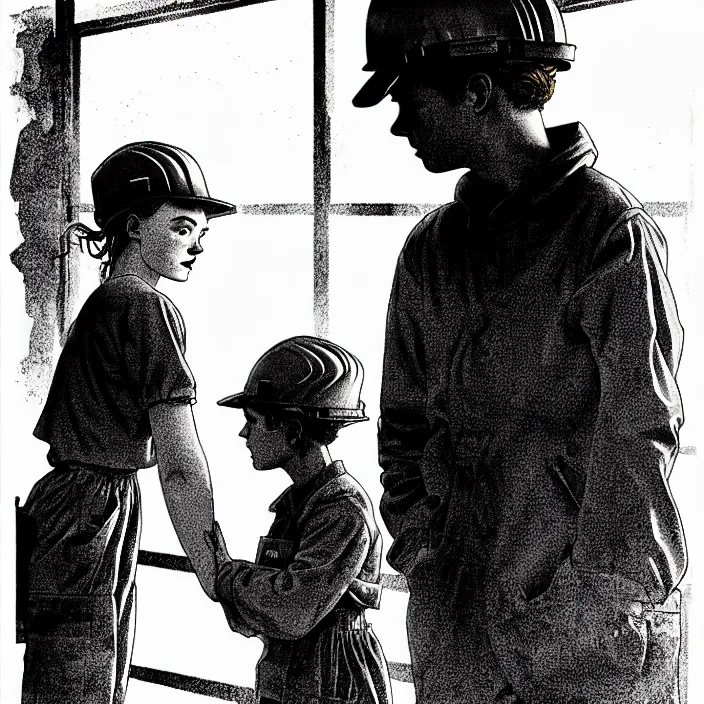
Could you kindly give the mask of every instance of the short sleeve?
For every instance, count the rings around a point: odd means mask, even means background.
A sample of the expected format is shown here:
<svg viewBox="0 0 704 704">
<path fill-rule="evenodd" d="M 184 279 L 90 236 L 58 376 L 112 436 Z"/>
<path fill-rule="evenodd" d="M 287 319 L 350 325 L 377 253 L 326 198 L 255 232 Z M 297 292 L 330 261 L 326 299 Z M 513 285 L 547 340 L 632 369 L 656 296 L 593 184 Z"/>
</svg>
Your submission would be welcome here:
<svg viewBox="0 0 704 704">
<path fill-rule="evenodd" d="M 185 327 L 178 309 L 166 298 L 155 291 L 131 301 L 126 312 L 126 342 L 124 352 L 130 389 L 139 407 L 145 410 L 161 402 L 195 402 L 195 381 L 185 358 Z"/>
</svg>

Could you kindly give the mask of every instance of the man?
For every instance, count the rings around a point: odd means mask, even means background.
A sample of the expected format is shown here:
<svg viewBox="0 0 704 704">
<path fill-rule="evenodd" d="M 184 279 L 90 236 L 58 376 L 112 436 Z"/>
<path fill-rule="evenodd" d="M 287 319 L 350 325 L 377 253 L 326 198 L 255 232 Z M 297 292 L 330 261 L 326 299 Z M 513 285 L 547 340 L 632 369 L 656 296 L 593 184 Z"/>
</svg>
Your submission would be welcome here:
<svg viewBox="0 0 704 704">
<path fill-rule="evenodd" d="M 682 529 L 667 481 L 677 453 L 682 411 L 675 376 L 681 354 L 682 331 L 666 273 L 666 244 L 657 226 L 630 192 L 592 168 L 597 150 L 580 123 L 545 129 L 540 110 L 553 93 L 556 71 L 567 69 L 575 56 L 554 0 L 372 0 L 367 24 L 368 69 L 376 72 L 354 99 L 359 108 L 376 104 L 388 93 L 400 108 L 391 133 L 406 137 L 430 172 L 470 168 L 458 183 L 454 201 L 429 214 L 411 233 L 399 258 L 388 312 L 379 440 L 383 486 L 381 513 L 395 541 L 387 559 L 409 582 L 408 634 L 418 702 L 589 702 L 677 702 L 678 585 L 687 564 Z"/>
</svg>

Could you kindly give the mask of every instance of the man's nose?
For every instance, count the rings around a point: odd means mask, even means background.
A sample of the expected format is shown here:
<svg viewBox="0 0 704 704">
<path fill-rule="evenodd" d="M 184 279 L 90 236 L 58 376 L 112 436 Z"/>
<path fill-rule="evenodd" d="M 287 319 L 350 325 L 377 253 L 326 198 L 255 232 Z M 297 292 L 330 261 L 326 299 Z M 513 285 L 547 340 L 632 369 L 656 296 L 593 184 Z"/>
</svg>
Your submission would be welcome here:
<svg viewBox="0 0 704 704">
<path fill-rule="evenodd" d="M 246 439 L 248 437 L 249 431 L 249 425 L 250 424 L 246 423 L 245 424 L 239 433 L 239 436 Z"/>
<path fill-rule="evenodd" d="M 396 119 L 391 126 L 390 131 L 393 135 L 401 137 L 408 137 L 408 133 L 405 121 L 402 116 L 401 111 L 399 111 L 399 114 Z"/>
</svg>

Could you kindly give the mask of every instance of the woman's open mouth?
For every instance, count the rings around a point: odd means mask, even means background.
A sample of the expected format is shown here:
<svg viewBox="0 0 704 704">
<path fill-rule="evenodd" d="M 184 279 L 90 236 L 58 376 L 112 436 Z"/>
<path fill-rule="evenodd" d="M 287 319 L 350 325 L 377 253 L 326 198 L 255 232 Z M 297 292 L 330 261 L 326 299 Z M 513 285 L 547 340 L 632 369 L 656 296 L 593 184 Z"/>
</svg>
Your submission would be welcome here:
<svg viewBox="0 0 704 704">
<path fill-rule="evenodd" d="M 183 266 L 191 270 L 194 263 L 196 259 L 196 257 L 191 258 L 193 259 L 183 262 L 181 262 L 182 266 Z"/>
</svg>

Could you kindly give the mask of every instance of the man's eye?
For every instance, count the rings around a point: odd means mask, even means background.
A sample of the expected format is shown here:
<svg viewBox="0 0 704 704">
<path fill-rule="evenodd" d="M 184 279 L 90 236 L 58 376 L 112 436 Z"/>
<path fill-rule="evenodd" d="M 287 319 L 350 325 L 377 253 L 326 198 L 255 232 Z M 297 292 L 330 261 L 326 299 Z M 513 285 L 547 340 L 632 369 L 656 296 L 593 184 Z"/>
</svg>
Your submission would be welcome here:
<svg viewBox="0 0 704 704">
<path fill-rule="evenodd" d="M 184 237 L 190 235 L 190 231 L 187 227 L 183 227 L 178 229 L 178 233 L 179 235 Z"/>
</svg>

